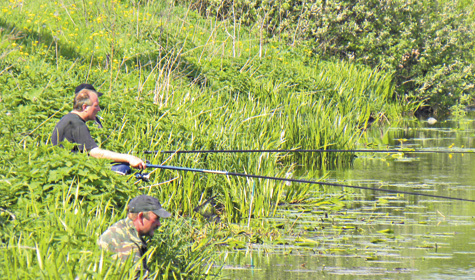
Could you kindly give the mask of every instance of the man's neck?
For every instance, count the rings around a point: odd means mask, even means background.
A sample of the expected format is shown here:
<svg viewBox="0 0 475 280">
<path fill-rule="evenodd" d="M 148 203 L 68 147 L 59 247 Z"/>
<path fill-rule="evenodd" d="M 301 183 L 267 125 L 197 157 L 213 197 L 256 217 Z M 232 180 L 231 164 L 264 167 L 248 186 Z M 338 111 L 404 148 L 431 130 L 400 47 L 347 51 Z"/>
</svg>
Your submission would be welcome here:
<svg viewBox="0 0 475 280">
<path fill-rule="evenodd" d="M 82 112 L 78 112 L 80 111 L 73 110 L 73 111 L 70 112 L 77 115 L 82 119 L 82 120 L 87 121 L 86 116 L 87 115 Z"/>
</svg>

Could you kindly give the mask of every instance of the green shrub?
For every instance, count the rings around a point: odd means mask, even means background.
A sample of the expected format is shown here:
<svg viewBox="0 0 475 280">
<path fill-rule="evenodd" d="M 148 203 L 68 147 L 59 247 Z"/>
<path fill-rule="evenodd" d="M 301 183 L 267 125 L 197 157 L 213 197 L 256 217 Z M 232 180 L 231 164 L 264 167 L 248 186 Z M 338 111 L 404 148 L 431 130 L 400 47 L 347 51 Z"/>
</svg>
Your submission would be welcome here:
<svg viewBox="0 0 475 280">
<path fill-rule="evenodd" d="M 291 45 L 299 44 L 307 46 L 317 57 L 333 57 L 363 63 L 367 65 L 393 71 L 398 93 L 401 97 L 418 100 L 425 100 L 436 109 L 440 107 L 445 109 L 457 103 L 463 94 L 472 94 L 475 81 L 474 55 L 473 51 L 475 44 L 475 25 L 469 16 L 473 9 L 469 5 L 462 12 L 452 1 L 441 4 L 436 0 L 414 1 L 339 0 L 321 1 L 317 0 L 304 2 L 291 0 L 281 1 L 262 1 L 258 0 L 240 1 L 226 1 L 199 0 L 193 1 L 193 6 L 203 14 L 254 26 L 255 32 L 264 31 L 268 37 L 286 41 Z"/>
<path fill-rule="evenodd" d="M 0 155 L 1 161 L 7 163 L 5 169 L 0 170 L 0 190 L 3 196 L 0 202 L 0 207 L 13 210 L 23 208 L 22 202 L 28 202 L 35 201 L 45 203 L 51 203 L 60 195 L 62 200 L 68 203 L 75 198 L 86 204 L 94 204 L 104 200 L 111 200 L 114 207 L 123 208 L 129 198 L 139 194 L 137 189 L 129 186 L 126 181 L 127 177 L 119 176 L 108 168 L 108 162 L 95 159 L 84 154 L 77 154 L 71 153 L 66 149 L 56 147 L 40 146 L 31 150 L 25 149 L 17 149 L 15 153 L 7 153 Z"/>
</svg>

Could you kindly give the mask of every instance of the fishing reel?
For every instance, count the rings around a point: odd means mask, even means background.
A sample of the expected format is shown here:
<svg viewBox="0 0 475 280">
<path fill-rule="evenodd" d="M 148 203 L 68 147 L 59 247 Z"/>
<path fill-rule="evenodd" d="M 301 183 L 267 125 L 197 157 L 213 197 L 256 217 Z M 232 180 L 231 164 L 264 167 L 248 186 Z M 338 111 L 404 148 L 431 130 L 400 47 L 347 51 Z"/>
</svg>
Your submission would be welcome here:
<svg viewBox="0 0 475 280">
<path fill-rule="evenodd" d="M 143 173 L 142 174 L 143 170 L 138 171 L 140 172 L 135 173 L 135 177 L 138 181 L 149 182 L 150 180 L 150 173 Z M 150 164 L 151 163 L 147 160 L 146 159 L 146 164 Z"/>
<path fill-rule="evenodd" d="M 142 173 L 142 171 L 137 172 L 139 173 L 135 173 L 135 178 L 138 180 L 140 180 L 144 182 L 149 182 L 150 180 L 150 173 Z"/>
</svg>

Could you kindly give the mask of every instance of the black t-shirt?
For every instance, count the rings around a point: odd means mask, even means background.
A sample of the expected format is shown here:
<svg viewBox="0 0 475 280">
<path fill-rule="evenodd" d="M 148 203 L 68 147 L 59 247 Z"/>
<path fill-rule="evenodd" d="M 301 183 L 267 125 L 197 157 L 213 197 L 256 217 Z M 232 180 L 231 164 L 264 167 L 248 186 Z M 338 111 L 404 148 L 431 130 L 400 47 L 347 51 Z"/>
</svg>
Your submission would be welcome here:
<svg viewBox="0 0 475 280">
<path fill-rule="evenodd" d="M 78 115 L 73 113 L 69 113 L 62 118 L 56 125 L 53 131 L 51 139 L 53 145 L 57 145 L 66 139 L 70 142 L 78 144 L 72 151 L 89 151 L 98 146 L 91 136 L 88 128 L 85 121 Z"/>
</svg>

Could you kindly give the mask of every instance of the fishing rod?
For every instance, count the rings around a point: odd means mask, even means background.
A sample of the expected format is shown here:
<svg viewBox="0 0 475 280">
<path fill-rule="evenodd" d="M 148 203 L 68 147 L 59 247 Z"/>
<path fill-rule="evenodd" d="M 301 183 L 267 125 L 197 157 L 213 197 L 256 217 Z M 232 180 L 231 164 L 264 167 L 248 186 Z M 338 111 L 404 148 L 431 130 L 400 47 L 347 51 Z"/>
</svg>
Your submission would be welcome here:
<svg viewBox="0 0 475 280">
<path fill-rule="evenodd" d="M 180 154 L 203 153 L 267 153 L 311 153 L 315 152 L 322 153 L 328 153 L 332 152 L 339 153 L 402 153 L 437 153 L 458 154 L 462 154 L 475 153 L 475 149 L 457 150 L 401 150 L 396 149 L 388 150 L 359 149 L 350 150 L 338 149 L 289 149 L 285 150 L 273 149 L 257 149 L 255 150 L 187 150 L 165 151 L 144 151 L 143 154 L 156 154 L 160 153 L 167 154 Z"/>
<path fill-rule="evenodd" d="M 155 168 L 172 170 L 185 171 L 215 174 L 230 176 L 234 176 L 250 178 L 265 179 L 292 182 L 314 184 L 321 185 L 325 185 L 358 189 L 370 190 L 384 192 L 400 194 L 404 194 L 437 198 L 452 200 L 464 201 L 471 202 L 475 202 L 475 200 L 453 197 L 452 197 L 422 193 L 395 190 L 378 188 L 367 187 L 350 185 L 346 185 L 334 183 L 312 181 L 308 180 L 286 178 L 267 176 L 238 173 L 225 171 L 213 170 L 191 168 L 174 166 L 160 165 L 147 164 L 147 168 Z"/>
</svg>

